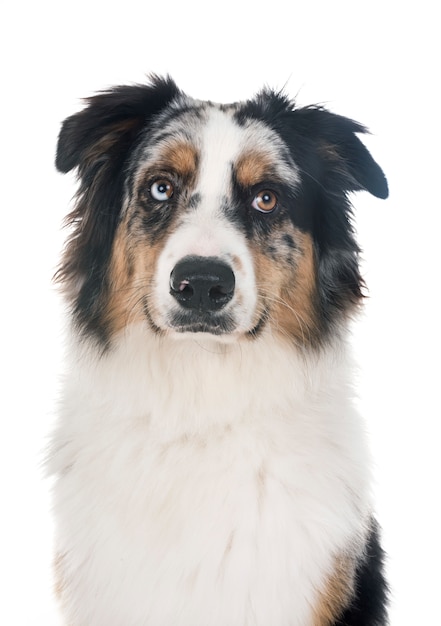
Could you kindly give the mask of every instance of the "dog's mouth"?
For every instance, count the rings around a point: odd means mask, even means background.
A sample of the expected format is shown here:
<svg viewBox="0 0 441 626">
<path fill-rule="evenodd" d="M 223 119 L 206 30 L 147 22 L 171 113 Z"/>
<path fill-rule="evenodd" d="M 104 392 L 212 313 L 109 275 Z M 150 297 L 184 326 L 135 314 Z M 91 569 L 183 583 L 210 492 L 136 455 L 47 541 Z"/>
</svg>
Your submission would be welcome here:
<svg viewBox="0 0 441 626">
<path fill-rule="evenodd" d="M 182 334 L 188 333 L 192 334 L 199 333 L 204 333 L 221 338 L 228 339 L 228 337 L 237 338 L 241 336 L 253 339 L 258 337 L 264 329 L 269 318 L 268 311 L 265 309 L 260 317 L 254 325 L 248 329 L 239 329 L 232 315 L 226 314 L 213 316 L 202 313 L 198 315 L 192 314 L 185 312 L 174 313 L 168 321 L 167 326 L 169 330 Z"/>
<path fill-rule="evenodd" d="M 180 311 L 171 315 L 168 321 L 169 328 L 179 333 L 207 333 L 218 336 L 232 334 L 236 329 L 236 324 L 232 316 L 226 313 L 214 315 L 203 312 L 194 312 Z"/>
</svg>

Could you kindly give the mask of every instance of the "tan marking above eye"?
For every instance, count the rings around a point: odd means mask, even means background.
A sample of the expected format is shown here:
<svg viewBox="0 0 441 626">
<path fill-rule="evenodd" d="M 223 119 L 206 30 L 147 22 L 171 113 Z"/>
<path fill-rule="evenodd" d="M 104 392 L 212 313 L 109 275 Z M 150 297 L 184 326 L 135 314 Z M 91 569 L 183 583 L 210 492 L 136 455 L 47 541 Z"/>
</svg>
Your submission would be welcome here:
<svg viewBox="0 0 441 626">
<path fill-rule="evenodd" d="M 172 197 L 174 192 L 174 188 L 171 182 L 168 179 L 164 178 L 163 179 L 159 179 L 153 182 L 150 187 L 150 193 L 153 198 L 154 199 L 159 202 L 164 202 L 168 200 Z"/>
<path fill-rule="evenodd" d="M 187 184 L 195 180 L 199 158 L 199 154 L 195 147 L 181 142 L 167 142 L 163 145 L 158 145 L 155 149 L 152 158 L 152 163 L 151 167 L 155 169 L 160 176 L 162 172 L 165 176 L 168 172 L 172 172 L 181 179 L 185 180 Z"/>
<path fill-rule="evenodd" d="M 275 193 L 270 190 L 262 190 L 255 196 L 252 203 L 252 207 L 261 212 L 268 213 L 272 212 L 277 206 L 277 197 Z"/>
<path fill-rule="evenodd" d="M 267 154 L 257 151 L 246 151 L 239 159 L 236 165 L 236 177 L 240 186 L 244 188 L 251 188 L 263 180 L 269 180 L 273 178 L 274 172 L 271 161 Z"/>
<path fill-rule="evenodd" d="M 198 153 L 195 147 L 184 143 L 177 142 L 176 144 L 167 145 L 166 149 L 162 153 L 159 159 L 161 166 L 166 171 L 175 171 L 179 176 L 184 177 L 195 176 L 199 157 Z"/>
</svg>

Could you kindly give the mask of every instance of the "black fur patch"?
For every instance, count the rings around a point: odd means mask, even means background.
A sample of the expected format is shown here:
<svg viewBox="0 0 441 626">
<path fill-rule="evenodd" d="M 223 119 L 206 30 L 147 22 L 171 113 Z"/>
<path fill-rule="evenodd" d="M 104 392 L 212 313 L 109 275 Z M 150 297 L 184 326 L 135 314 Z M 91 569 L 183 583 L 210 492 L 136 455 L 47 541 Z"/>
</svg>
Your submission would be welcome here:
<svg viewBox="0 0 441 626">
<path fill-rule="evenodd" d="M 340 619 L 335 622 L 334 626 L 384 626 L 388 625 L 387 612 L 388 589 L 384 575 L 384 553 L 381 547 L 380 542 L 378 527 L 374 524 L 366 549 L 365 559 L 357 569 L 355 585 L 355 596 L 349 606 L 344 612 Z"/>
</svg>

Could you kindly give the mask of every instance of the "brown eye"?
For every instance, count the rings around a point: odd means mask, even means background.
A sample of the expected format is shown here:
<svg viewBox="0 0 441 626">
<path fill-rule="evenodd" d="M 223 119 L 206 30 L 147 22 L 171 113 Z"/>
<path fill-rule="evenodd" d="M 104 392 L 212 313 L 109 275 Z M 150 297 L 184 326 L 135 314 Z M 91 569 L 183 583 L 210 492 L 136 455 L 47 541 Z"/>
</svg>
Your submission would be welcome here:
<svg viewBox="0 0 441 626">
<path fill-rule="evenodd" d="M 150 193 L 153 198 L 159 202 L 163 202 L 169 200 L 173 195 L 174 189 L 172 184 L 166 179 L 159 179 L 152 183 L 150 189 Z"/>
<path fill-rule="evenodd" d="M 255 196 L 252 203 L 252 207 L 257 210 L 261 212 L 268 213 L 274 211 L 277 206 L 277 197 L 272 191 L 268 190 L 262 190 Z"/>
</svg>

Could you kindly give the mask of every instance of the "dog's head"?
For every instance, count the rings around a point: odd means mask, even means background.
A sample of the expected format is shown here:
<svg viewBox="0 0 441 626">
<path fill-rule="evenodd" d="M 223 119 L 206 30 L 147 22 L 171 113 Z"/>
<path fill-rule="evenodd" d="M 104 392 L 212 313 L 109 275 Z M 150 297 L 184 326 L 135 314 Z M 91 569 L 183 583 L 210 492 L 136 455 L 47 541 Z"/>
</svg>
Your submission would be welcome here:
<svg viewBox="0 0 441 626">
<path fill-rule="evenodd" d="M 248 102 L 224 105 L 195 101 L 181 92 L 171 80 L 154 77 L 149 85 L 118 87 L 90 98 L 86 109 L 65 120 L 59 138 L 56 165 L 62 173 L 78 167 L 80 185 L 76 207 L 68 219 L 73 228 L 59 273 L 71 300 L 75 319 L 81 331 L 107 345 L 116 334 L 133 323 L 145 323 L 146 331 L 185 338 L 201 332 L 224 340 L 255 340 L 262 332 L 280 333 L 299 346 L 319 346 L 350 313 L 362 297 L 362 281 L 358 265 L 358 249 L 351 224 L 350 192 L 363 189 L 382 199 L 388 196 L 386 177 L 357 136 L 366 130 L 357 123 L 318 107 L 297 108 L 284 96 L 267 89 Z"/>
</svg>

